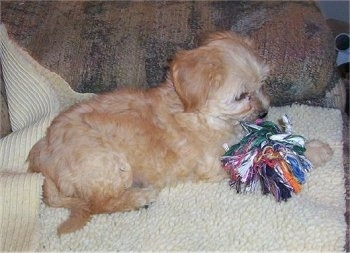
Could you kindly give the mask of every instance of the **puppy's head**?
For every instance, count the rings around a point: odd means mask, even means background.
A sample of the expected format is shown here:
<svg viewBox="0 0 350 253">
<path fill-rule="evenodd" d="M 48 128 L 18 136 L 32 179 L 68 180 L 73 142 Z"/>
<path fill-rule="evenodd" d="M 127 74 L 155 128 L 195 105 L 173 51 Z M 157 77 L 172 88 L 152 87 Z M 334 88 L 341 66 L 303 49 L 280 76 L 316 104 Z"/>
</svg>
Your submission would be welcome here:
<svg viewBox="0 0 350 253">
<path fill-rule="evenodd" d="M 234 121 L 233 123 L 237 123 L 242 120 L 249 120 L 266 115 L 269 104 L 269 100 L 263 90 L 262 84 L 268 73 L 268 68 L 259 58 L 254 52 L 254 49 L 249 41 L 231 32 L 225 32 L 223 33 L 214 33 L 199 47 L 193 50 L 183 51 L 176 54 L 170 67 L 170 77 L 175 89 L 183 104 L 185 112 L 194 112 L 196 111 L 221 120 Z"/>
</svg>

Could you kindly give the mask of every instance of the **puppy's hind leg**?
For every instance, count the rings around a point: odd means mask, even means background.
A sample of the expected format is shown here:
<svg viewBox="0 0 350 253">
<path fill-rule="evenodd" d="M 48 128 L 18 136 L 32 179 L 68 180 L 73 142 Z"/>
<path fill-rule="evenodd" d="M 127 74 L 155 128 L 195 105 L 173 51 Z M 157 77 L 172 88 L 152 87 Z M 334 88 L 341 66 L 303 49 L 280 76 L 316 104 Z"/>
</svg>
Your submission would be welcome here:
<svg viewBox="0 0 350 253">
<path fill-rule="evenodd" d="M 107 185 L 114 187 L 106 187 L 106 189 L 114 188 L 110 191 L 99 189 L 99 198 L 90 198 L 90 205 L 91 213 L 110 213 L 114 212 L 135 210 L 148 205 L 156 199 L 159 191 L 158 189 L 138 184 L 135 184 L 132 166 L 128 162 L 124 155 L 116 153 L 107 154 L 105 151 L 104 155 L 108 156 L 110 163 L 105 163 L 103 167 L 105 170 L 105 174 L 110 173 L 108 177 L 104 179 L 104 182 L 109 181 Z M 105 195 L 107 191 L 109 195 Z"/>
<path fill-rule="evenodd" d="M 45 179 L 43 192 L 44 196 L 44 202 L 48 205 L 52 207 L 61 207 L 69 209 L 71 213 L 70 214 L 69 218 L 60 225 L 57 230 L 58 235 L 64 234 L 66 233 L 70 233 L 82 228 L 90 219 L 91 213 L 90 215 L 90 210 L 88 204 L 83 200 L 79 198 L 75 198 L 63 196 L 58 190 L 55 184 L 50 178 L 46 177 Z"/>
</svg>

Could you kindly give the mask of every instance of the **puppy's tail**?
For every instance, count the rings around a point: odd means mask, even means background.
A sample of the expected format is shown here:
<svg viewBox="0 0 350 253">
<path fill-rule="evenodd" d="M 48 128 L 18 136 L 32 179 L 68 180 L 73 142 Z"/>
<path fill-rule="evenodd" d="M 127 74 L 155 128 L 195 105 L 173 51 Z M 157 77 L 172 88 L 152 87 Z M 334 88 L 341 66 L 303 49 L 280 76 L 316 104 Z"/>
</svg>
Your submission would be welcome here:
<svg viewBox="0 0 350 253">
<path fill-rule="evenodd" d="M 50 179 L 49 175 L 45 175 L 45 178 L 43 188 L 44 202 L 48 205 L 52 207 L 56 207 L 65 208 L 69 209 L 71 213 L 68 219 L 59 226 L 57 231 L 58 235 L 70 233 L 82 228 L 90 219 L 91 215 L 90 209 L 88 204 L 83 199 L 71 197 L 64 196 L 59 190 L 54 182 Z M 40 157 L 42 157 L 42 152 L 46 152 L 47 148 L 45 139 L 43 138 L 36 143 L 33 147 L 29 153 L 27 160 L 29 163 L 28 172 L 35 173 L 39 173 L 45 171 Z"/>
<path fill-rule="evenodd" d="M 57 234 L 59 235 L 73 232 L 81 228 L 89 221 L 91 216 L 91 212 L 88 203 L 82 199 L 73 197 L 68 197 L 63 195 L 59 191 L 55 183 L 48 177 L 46 177 L 44 182 L 43 191 L 44 202 L 48 205 L 52 207 L 56 207 L 65 208 L 69 209 L 71 213 L 70 214 L 69 218 L 60 225 L 57 230 Z"/>
<path fill-rule="evenodd" d="M 80 199 L 76 198 L 63 198 L 65 199 L 61 199 L 62 203 L 62 206 L 67 208 L 70 209 L 70 214 L 69 218 L 65 221 L 58 227 L 57 232 L 59 236 L 63 234 L 74 232 L 80 229 L 86 225 L 86 224 L 91 218 L 90 210 L 87 204 L 87 203 Z"/>
</svg>

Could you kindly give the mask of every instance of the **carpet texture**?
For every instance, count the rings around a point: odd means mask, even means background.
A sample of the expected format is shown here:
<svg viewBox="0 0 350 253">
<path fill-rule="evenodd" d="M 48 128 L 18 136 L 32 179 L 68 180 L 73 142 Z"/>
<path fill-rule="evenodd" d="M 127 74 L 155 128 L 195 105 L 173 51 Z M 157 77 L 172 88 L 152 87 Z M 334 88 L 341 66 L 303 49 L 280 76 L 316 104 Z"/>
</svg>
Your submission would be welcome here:
<svg viewBox="0 0 350 253">
<path fill-rule="evenodd" d="M 317 138 L 330 144 L 334 152 L 332 159 L 324 166 L 311 171 L 301 193 L 293 196 L 288 202 L 277 203 L 272 196 L 264 196 L 260 194 L 237 194 L 234 190 L 229 188 L 227 181 L 219 183 L 181 184 L 176 187 L 163 190 L 156 202 L 147 209 L 137 211 L 107 215 L 96 215 L 81 231 L 59 237 L 55 234 L 57 227 L 68 215 L 68 210 L 50 208 L 41 203 L 39 218 L 41 224 L 39 250 L 43 251 L 58 250 L 121 250 L 126 251 L 149 250 L 178 250 L 193 251 L 202 250 L 259 251 L 285 250 L 320 251 L 342 251 L 345 244 L 346 223 L 344 219 L 345 207 L 344 195 L 345 191 L 344 184 L 342 129 L 342 117 L 340 111 L 302 105 L 294 105 L 290 107 L 272 107 L 269 113 L 269 119 L 276 122 L 284 112 L 291 118 L 295 133 L 300 134 L 309 139 Z"/>
</svg>

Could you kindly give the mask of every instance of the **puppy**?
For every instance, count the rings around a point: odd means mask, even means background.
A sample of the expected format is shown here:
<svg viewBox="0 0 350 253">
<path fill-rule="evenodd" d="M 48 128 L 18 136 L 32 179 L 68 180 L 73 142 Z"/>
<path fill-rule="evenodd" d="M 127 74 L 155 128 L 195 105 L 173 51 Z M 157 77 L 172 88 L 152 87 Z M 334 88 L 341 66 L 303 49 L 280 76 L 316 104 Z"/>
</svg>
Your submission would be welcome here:
<svg viewBox="0 0 350 253">
<path fill-rule="evenodd" d="M 45 178 L 43 189 L 44 200 L 49 206 L 69 208 L 71 212 L 70 217 L 58 227 L 59 234 L 72 232 L 84 226 L 92 214 L 134 210 L 145 206 L 154 201 L 159 191 L 166 186 L 174 186 L 179 182 L 218 181 L 228 176 L 221 167 L 219 159 L 223 152 L 222 146 L 225 142 L 230 145 L 239 141 L 241 128 L 239 122 L 243 120 L 252 120 L 266 115 L 270 101 L 263 91 L 262 84 L 268 73 L 268 68 L 255 53 L 250 42 L 232 32 L 213 33 L 199 48 L 177 53 L 170 65 L 167 80 L 158 87 L 145 90 L 122 89 L 106 94 L 99 95 L 88 101 L 80 103 L 61 113 L 54 119 L 45 136 L 31 150 L 28 159 L 30 172 L 41 172 Z"/>
</svg>

